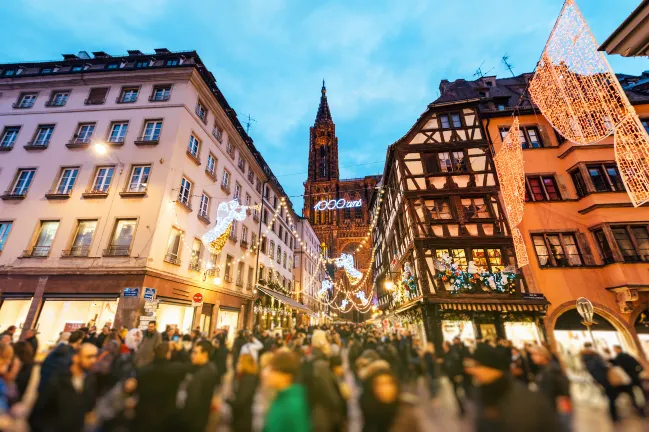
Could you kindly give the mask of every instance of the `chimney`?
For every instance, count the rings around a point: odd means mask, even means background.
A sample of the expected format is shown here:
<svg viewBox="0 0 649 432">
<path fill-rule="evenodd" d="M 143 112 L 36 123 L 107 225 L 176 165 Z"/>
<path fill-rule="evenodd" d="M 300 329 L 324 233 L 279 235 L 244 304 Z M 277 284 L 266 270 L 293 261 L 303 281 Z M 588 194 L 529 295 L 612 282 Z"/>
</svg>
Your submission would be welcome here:
<svg viewBox="0 0 649 432">
<path fill-rule="evenodd" d="M 440 95 L 444 95 L 445 91 L 450 87 L 451 83 L 446 79 L 442 79 L 440 82 L 439 91 L 440 89 Z"/>
</svg>

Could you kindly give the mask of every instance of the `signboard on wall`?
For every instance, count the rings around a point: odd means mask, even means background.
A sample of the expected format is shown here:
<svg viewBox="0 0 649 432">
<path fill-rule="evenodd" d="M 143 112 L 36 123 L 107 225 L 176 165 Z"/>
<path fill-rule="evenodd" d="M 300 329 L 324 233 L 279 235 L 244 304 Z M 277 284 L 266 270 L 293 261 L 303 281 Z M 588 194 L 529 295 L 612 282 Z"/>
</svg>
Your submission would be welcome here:
<svg viewBox="0 0 649 432">
<path fill-rule="evenodd" d="M 144 295 L 143 297 L 146 302 L 152 302 L 155 300 L 156 294 L 156 290 L 155 288 L 151 288 L 145 287 L 144 290 Z"/>
<path fill-rule="evenodd" d="M 123 289 L 123 296 L 126 297 L 138 297 L 139 295 L 139 288 L 135 287 L 128 287 Z"/>
<path fill-rule="evenodd" d="M 64 326 L 63 332 L 73 332 L 85 326 L 84 322 L 66 322 Z"/>
</svg>

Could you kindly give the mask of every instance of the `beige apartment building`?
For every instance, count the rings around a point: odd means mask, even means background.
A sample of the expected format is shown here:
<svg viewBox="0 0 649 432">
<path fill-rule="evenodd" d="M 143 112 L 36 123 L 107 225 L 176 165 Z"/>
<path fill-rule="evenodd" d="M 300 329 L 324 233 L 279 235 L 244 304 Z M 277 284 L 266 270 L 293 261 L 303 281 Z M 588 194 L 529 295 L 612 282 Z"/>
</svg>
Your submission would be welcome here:
<svg viewBox="0 0 649 432">
<path fill-rule="evenodd" d="M 304 247 L 295 251 L 295 258 L 293 270 L 296 290 L 299 294 L 298 300 L 309 308 L 313 313 L 306 316 L 301 324 L 308 325 L 318 325 L 328 321 L 329 307 L 319 298 L 318 294 L 325 276 L 325 272 L 319 261 L 316 257 L 320 256 L 321 250 L 320 241 L 307 218 L 300 217 L 297 222 L 296 231 L 304 243 Z"/>
<path fill-rule="evenodd" d="M 236 223 L 221 254 L 211 255 L 199 238 L 215 224 L 218 204 L 235 199 L 252 206 L 262 202 L 262 185 L 273 175 L 196 52 L 174 52 L 159 48 L 152 55 L 131 49 L 126 56 L 111 56 L 103 52 L 64 55 L 60 61 L 0 65 L 0 187 L 3 191 L 0 202 L 0 329 L 14 324 L 22 328 L 37 327 L 43 344 L 54 342 L 60 332 L 90 324 L 135 327 L 157 318 L 159 330 L 171 324 L 186 332 L 198 326 L 207 334 L 226 327 L 232 331 L 251 325 L 261 212 L 251 211 L 244 221 Z M 293 274 L 283 261 L 291 259 L 294 239 L 283 224 L 282 262 L 274 266 L 291 287 Z M 273 191 L 273 197 L 282 196 L 281 185 Z"/>
</svg>

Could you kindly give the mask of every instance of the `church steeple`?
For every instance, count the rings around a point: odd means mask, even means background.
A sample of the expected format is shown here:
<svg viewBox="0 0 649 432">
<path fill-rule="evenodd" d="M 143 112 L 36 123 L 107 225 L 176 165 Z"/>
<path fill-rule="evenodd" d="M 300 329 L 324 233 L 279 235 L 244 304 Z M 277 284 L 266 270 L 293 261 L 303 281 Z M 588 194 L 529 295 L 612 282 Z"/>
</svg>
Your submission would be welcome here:
<svg viewBox="0 0 649 432">
<path fill-rule="evenodd" d="M 333 123 L 332 118 L 328 104 L 326 93 L 326 88 L 324 79 L 323 79 L 320 102 L 316 117 L 315 124 L 324 123 Z"/>
</svg>

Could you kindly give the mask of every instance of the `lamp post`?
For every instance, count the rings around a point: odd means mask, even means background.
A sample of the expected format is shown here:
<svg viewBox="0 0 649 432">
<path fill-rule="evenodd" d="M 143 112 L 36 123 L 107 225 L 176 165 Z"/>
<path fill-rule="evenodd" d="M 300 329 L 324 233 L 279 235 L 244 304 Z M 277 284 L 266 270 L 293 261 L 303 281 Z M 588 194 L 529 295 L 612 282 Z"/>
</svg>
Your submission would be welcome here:
<svg viewBox="0 0 649 432">
<path fill-rule="evenodd" d="M 597 322 L 593 321 L 594 309 L 592 304 L 589 300 L 584 297 L 579 297 L 576 302 L 576 307 L 578 312 L 583 319 L 582 324 L 586 326 L 592 341 L 594 349 L 597 349 L 597 344 L 592 332 L 591 326 Z"/>
<path fill-rule="evenodd" d="M 105 143 L 101 142 L 97 142 L 93 145 L 93 149 L 95 153 L 102 156 L 108 154 L 109 150 L 107 145 Z M 111 155 L 115 157 L 115 158 L 118 162 L 120 166 L 120 174 L 121 174 L 123 170 L 124 164 L 114 152 L 111 152 Z"/>
</svg>

